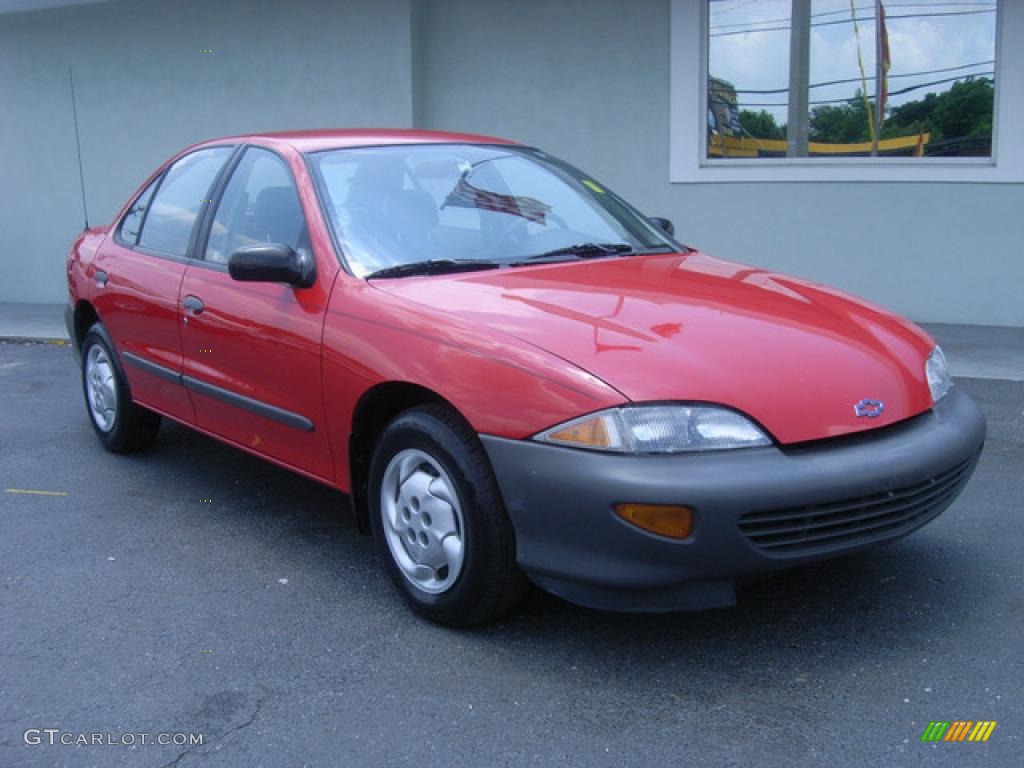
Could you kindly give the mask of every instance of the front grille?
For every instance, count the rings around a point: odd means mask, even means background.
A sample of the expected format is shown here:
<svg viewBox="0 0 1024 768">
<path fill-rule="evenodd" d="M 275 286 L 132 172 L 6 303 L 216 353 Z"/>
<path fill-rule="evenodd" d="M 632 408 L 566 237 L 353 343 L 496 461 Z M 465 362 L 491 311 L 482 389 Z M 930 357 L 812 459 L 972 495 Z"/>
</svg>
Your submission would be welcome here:
<svg viewBox="0 0 1024 768">
<path fill-rule="evenodd" d="M 858 498 L 791 509 L 747 513 L 740 518 L 739 527 L 744 536 L 762 553 L 776 557 L 801 556 L 832 552 L 897 537 L 923 524 L 939 514 L 959 493 L 969 478 L 977 454 L 946 471 L 913 485 Z"/>
</svg>

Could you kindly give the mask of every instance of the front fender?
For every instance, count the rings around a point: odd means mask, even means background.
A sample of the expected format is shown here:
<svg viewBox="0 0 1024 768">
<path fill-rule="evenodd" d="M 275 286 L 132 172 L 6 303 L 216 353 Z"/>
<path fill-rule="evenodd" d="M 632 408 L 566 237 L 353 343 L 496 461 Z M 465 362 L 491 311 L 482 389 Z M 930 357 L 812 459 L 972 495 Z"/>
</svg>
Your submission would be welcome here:
<svg viewBox="0 0 1024 768">
<path fill-rule="evenodd" d="M 569 362 L 519 339 L 375 290 L 360 281 L 338 279 L 325 319 L 323 342 L 323 369 L 325 400 L 339 478 L 347 477 L 349 461 L 348 436 L 351 432 L 353 410 L 364 393 L 384 381 L 407 382 L 430 391 L 452 404 L 476 432 L 510 438 L 522 438 L 581 414 L 624 403 L 627 399 L 607 383 Z"/>
</svg>

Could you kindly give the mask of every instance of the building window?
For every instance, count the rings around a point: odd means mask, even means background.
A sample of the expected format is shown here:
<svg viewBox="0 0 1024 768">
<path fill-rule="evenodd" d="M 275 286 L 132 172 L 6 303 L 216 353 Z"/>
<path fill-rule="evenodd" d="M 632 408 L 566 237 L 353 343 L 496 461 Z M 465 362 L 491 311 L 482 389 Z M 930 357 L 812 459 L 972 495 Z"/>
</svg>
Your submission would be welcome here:
<svg viewBox="0 0 1024 768">
<path fill-rule="evenodd" d="M 1013 139 L 1024 116 L 1024 102 L 1017 78 L 1024 78 L 1024 58 L 1016 45 L 1004 46 L 999 41 L 1024 39 L 1024 3 L 990 0 L 909 2 L 890 0 L 673 0 L 672 77 L 672 181 L 718 178 L 722 180 L 881 180 L 1024 181 L 1024 152 Z M 696 83 L 681 82 L 696 75 Z"/>
<path fill-rule="evenodd" d="M 942 0 L 911 4 L 890 0 L 888 12 L 883 0 L 796 0 L 713 0 L 707 13 L 707 92 L 709 111 L 706 158 L 833 157 L 990 157 L 995 94 L 996 2 L 962 2 Z"/>
</svg>

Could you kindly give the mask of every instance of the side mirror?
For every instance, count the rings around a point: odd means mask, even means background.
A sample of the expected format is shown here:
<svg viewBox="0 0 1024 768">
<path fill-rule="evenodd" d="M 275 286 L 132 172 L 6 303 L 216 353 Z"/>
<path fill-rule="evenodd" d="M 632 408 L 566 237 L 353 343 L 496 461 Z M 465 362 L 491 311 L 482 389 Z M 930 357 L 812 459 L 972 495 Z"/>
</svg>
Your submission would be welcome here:
<svg viewBox="0 0 1024 768">
<path fill-rule="evenodd" d="M 674 236 L 675 234 L 674 224 L 670 219 L 659 217 L 649 217 L 648 221 L 670 236 Z"/>
<path fill-rule="evenodd" d="M 270 243 L 243 247 L 233 252 L 228 258 L 228 271 L 232 278 L 239 281 L 258 282 L 279 282 L 288 284 L 298 288 L 309 288 L 315 283 L 315 266 L 311 255 L 305 251 L 297 252 L 289 246 L 275 243 Z"/>
</svg>

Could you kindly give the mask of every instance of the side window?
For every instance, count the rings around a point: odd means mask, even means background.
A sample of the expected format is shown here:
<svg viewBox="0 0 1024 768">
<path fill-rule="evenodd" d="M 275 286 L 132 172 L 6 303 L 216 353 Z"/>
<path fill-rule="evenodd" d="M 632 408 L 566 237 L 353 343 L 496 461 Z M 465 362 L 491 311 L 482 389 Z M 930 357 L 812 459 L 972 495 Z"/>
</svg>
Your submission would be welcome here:
<svg viewBox="0 0 1024 768">
<path fill-rule="evenodd" d="M 122 220 L 119 231 L 119 238 L 133 246 L 137 243 L 139 232 L 154 191 L 160 181 L 158 176 L 143 192 L 135 201 Z"/>
<path fill-rule="evenodd" d="M 297 250 L 308 248 L 308 236 L 295 183 L 285 162 L 276 153 L 250 146 L 234 171 L 221 199 L 213 220 L 204 259 L 216 263 L 226 263 L 230 254 L 239 248 L 260 243 L 278 243 L 287 245 Z"/>
<path fill-rule="evenodd" d="M 193 227 L 209 196 L 213 182 L 224 163 L 233 151 L 233 147 L 216 147 L 191 153 L 175 162 L 165 174 L 152 202 L 138 244 L 144 248 L 176 256 L 186 256 Z"/>
</svg>

